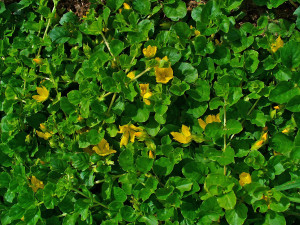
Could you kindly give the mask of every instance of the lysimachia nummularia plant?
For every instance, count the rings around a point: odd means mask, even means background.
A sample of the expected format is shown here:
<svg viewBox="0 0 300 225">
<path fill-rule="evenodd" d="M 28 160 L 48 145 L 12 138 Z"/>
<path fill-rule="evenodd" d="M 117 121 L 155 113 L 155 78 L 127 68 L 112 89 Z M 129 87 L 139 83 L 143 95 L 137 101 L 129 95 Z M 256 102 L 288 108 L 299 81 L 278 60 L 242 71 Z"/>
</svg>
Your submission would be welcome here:
<svg viewBox="0 0 300 225">
<path fill-rule="evenodd" d="M 195 224 L 256 224 L 275 225 L 296 224 L 300 217 L 300 167 L 300 13 L 300 0 L 196 0 L 93 0 L 89 1 L 77 0 L 67 9 L 63 3 L 69 1 L 23 0 L 19 1 L 0 1 L 0 197 L 0 224 L 5 225 L 63 224 L 68 225 L 101 224 L 105 225 L 118 224 L 176 225 Z M 89 6 L 89 11 L 83 11 L 85 5 Z M 77 14 L 81 6 L 84 14 Z"/>
</svg>

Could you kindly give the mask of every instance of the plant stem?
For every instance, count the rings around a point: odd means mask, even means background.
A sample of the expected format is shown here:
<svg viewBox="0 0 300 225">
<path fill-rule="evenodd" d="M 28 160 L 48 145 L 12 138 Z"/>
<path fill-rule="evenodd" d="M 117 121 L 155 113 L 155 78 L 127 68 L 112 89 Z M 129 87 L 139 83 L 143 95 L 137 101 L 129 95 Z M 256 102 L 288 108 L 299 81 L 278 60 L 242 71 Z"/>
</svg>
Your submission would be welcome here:
<svg viewBox="0 0 300 225">
<path fill-rule="evenodd" d="M 226 132 L 227 130 L 226 125 L 227 121 L 226 114 L 226 101 L 224 97 L 224 104 L 223 108 L 224 112 L 224 118 L 223 122 L 224 130 L 224 145 L 223 152 L 227 151 L 226 150 L 227 144 L 227 136 L 226 138 L 227 134 Z M 224 174 L 226 177 L 226 166 L 224 166 Z"/>
<path fill-rule="evenodd" d="M 82 192 L 77 189 L 73 188 L 70 189 L 76 192 L 86 198 L 91 199 L 87 196 Z M 91 200 L 96 203 L 97 203 L 97 206 L 101 206 L 107 209 L 109 208 L 105 205 L 94 199 Z"/>
<path fill-rule="evenodd" d="M 106 39 L 103 33 L 104 32 L 100 32 L 101 35 L 105 44 L 108 49 L 111 56 L 112 56 L 114 61 L 116 61 L 116 59 L 114 55 L 112 54 L 109 44 Z"/>
<path fill-rule="evenodd" d="M 289 1 L 295 8 L 299 8 L 298 7 L 294 1 L 293 0 L 289 0 Z"/>
<path fill-rule="evenodd" d="M 107 113 L 108 115 L 110 111 L 115 100 L 117 93 L 114 93 L 114 94 L 111 100 L 109 107 L 107 111 Z"/>
<path fill-rule="evenodd" d="M 43 40 L 44 40 L 46 36 L 51 23 L 51 16 L 48 20 L 48 22 L 43 36 Z M 52 10 L 52 14 L 55 12 L 58 1 L 54 1 L 54 5 Z M 40 46 L 38 52 L 37 56 L 35 57 L 38 58 L 39 58 L 42 46 Z"/>
<path fill-rule="evenodd" d="M 130 83 L 142 76 L 144 74 L 152 69 L 152 67 L 150 67 L 148 68 L 139 74 L 131 80 L 128 82 Z"/>
</svg>

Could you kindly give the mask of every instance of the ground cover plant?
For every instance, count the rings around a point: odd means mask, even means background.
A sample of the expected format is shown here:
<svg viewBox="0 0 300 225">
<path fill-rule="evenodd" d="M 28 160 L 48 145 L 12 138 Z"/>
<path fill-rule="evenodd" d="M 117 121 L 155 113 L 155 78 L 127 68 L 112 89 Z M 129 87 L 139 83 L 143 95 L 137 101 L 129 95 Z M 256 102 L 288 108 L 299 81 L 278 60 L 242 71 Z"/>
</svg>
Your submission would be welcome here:
<svg viewBox="0 0 300 225">
<path fill-rule="evenodd" d="M 300 173 L 299 169 L 300 151 L 300 73 L 300 15 L 299 0 L 220 0 L 198 1 L 168 0 L 117 0 L 69 1 L 23 0 L 19 1 L 0 1 L 0 136 L 0 220 L 2 225 L 11 224 L 105 224 L 168 224 L 267 224 L 277 225 L 298 224 L 300 216 Z"/>
</svg>

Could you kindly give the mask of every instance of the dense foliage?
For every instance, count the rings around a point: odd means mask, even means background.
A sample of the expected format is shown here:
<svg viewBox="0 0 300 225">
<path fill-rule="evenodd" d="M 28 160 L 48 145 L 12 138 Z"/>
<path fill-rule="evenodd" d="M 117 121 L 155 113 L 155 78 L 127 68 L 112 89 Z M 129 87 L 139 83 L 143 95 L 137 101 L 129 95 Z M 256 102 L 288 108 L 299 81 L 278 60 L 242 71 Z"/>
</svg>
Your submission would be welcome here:
<svg viewBox="0 0 300 225">
<path fill-rule="evenodd" d="M 8 4 L 0 1 L 0 113 L 1 117 L 0 166 L 0 216 L 2 225 L 11 224 L 108 224 L 204 224 L 294 224 L 299 221 L 300 153 L 300 32 L 300 1 L 274 0 L 221 0 L 199 1 L 165 0 L 91 0 L 90 9 L 83 18 L 58 6 L 58 1 L 34 0 L 23 0 Z M 287 13 L 284 19 L 278 11 Z"/>
</svg>

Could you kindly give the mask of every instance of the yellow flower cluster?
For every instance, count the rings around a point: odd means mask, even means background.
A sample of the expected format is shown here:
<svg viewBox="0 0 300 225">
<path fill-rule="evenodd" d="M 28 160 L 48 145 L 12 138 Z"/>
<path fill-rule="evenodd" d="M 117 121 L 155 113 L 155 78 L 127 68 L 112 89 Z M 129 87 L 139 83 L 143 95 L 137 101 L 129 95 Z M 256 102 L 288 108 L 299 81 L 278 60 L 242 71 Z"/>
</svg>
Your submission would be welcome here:
<svg viewBox="0 0 300 225">
<path fill-rule="evenodd" d="M 148 58 L 152 58 L 156 55 L 157 49 L 157 48 L 158 47 L 154 46 L 149 45 L 149 46 L 146 47 L 148 48 L 144 48 L 143 51 L 144 56 Z"/>
<path fill-rule="evenodd" d="M 240 174 L 239 177 L 239 183 L 242 187 L 243 186 L 247 184 L 250 184 L 252 182 L 251 175 L 248 173 L 244 172 Z"/>
<path fill-rule="evenodd" d="M 257 150 L 263 146 L 267 141 L 268 137 L 268 132 L 263 132 L 263 133 L 258 141 L 257 141 L 252 145 L 251 150 Z"/>
<path fill-rule="evenodd" d="M 184 125 L 182 125 L 181 132 L 171 132 L 172 137 L 173 135 L 174 140 L 175 140 L 183 144 L 186 144 L 192 141 L 193 139 L 193 137 L 190 131 L 190 128 Z"/>
<path fill-rule="evenodd" d="M 43 140 L 47 140 L 52 136 L 51 133 L 47 132 L 47 129 L 45 125 L 44 124 L 40 124 L 40 127 L 41 131 L 36 131 L 36 132 L 39 137 L 45 139 Z"/>
<path fill-rule="evenodd" d="M 156 82 L 165 84 L 169 82 L 174 76 L 173 75 L 173 70 L 170 65 L 169 67 L 165 68 L 163 68 L 155 67 Z M 154 58 L 159 62 L 162 60 L 168 61 L 168 57 L 166 55 L 165 57 L 161 59 L 157 57 L 158 58 Z"/>
<path fill-rule="evenodd" d="M 141 91 L 141 95 L 146 105 L 150 105 L 151 104 L 150 100 L 147 99 L 149 98 L 152 96 L 152 92 L 150 92 L 149 85 L 150 84 L 139 84 L 140 89 Z"/>
<path fill-rule="evenodd" d="M 106 156 L 111 154 L 116 153 L 116 151 L 110 148 L 109 143 L 103 138 L 100 143 L 99 143 L 91 149 L 94 151 L 99 155 L 102 156 Z"/>
<path fill-rule="evenodd" d="M 31 97 L 36 100 L 38 102 L 42 102 L 48 99 L 49 95 L 49 91 L 43 86 L 41 87 L 43 88 L 39 87 L 36 88 L 37 90 L 38 95 L 35 95 Z"/>
<path fill-rule="evenodd" d="M 29 185 L 35 193 L 36 192 L 37 192 L 38 189 L 43 189 L 44 187 L 43 181 L 41 181 L 34 176 L 33 175 L 30 179 L 31 181 L 31 185 Z"/>
<path fill-rule="evenodd" d="M 201 119 L 202 118 L 198 119 L 198 122 L 200 126 L 204 131 L 206 129 L 204 128 L 208 125 L 207 124 L 215 122 L 221 122 L 219 115 L 219 114 L 215 115 L 208 115 L 205 120 L 205 122 Z"/>
<path fill-rule="evenodd" d="M 279 36 L 274 43 L 271 44 L 271 50 L 274 54 L 279 48 L 283 47 L 284 43 L 280 36 Z"/>
<path fill-rule="evenodd" d="M 137 133 L 142 131 L 142 128 L 137 127 L 132 124 L 126 124 L 128 125 L 119 126 L 120 131 L 117 133 L 121 133 L 123 134 L 121 139 L 120 146 L 121 148 L 123 145 L 126 146 L 128 144 L 129 140 L 133 143 L 135 139 Z"/>
</svg>

